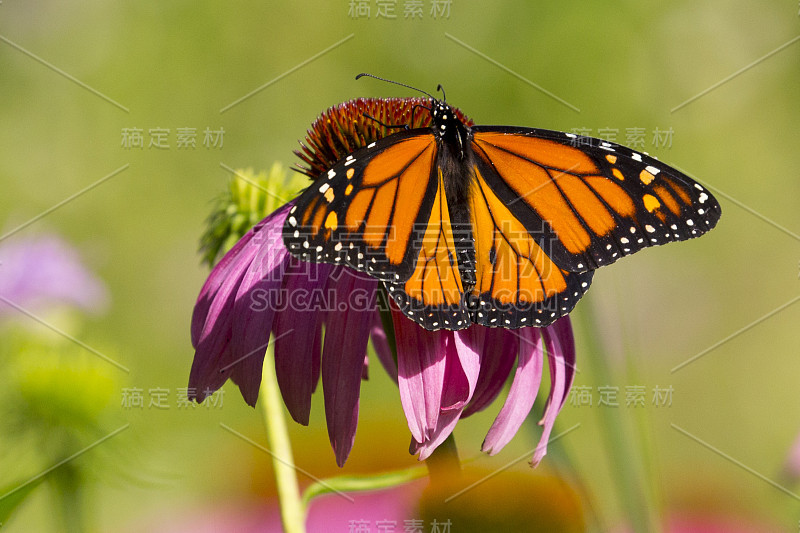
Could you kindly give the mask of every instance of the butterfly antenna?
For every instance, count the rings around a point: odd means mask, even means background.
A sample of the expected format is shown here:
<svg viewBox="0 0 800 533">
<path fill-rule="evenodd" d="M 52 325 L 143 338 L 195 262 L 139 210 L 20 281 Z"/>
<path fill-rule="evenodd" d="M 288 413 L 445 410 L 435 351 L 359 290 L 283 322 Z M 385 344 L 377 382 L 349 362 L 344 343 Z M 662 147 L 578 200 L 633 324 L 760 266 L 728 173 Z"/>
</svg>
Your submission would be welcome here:
<svg viewBox="0 0 800 533">
<path fill-rule="evenodd" d="M 424 94 L 433 99 L 436 100 L 434 96 L 427 92 L 409 85 L 383 78 L 367 73 L 361 73 L 354 78 L 357 80 L 364 76 L 373 78 L 382 81 L 405 87 L 419 92 Z"/>
<path fill-rule="evenodd" d="M 446 102 L 446 96 L 445 91 L 442 85 L 440 83 L 437 87 L 437 91 L 441 91 L 443 95 L 443 102 L 447 103 Z"/>
<path fill-rule="evenodd" d="M 393 125 L 385 123 L 374 117 L 366 113 L 361 114 L 366 118 L 371 120 L 384 127 L 388 129 L 394 128 L 398 128 L 409 129 L 409 125 Z"/>
</svg>

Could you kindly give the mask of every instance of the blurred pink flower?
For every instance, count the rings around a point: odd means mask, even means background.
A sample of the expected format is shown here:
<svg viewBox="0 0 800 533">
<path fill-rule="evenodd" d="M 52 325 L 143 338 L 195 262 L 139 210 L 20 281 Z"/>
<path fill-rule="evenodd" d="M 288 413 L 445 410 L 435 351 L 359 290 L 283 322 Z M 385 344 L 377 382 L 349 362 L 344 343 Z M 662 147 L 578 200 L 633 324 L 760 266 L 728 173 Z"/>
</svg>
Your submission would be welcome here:
<svg viewBox="0 0 800 533">
<path fill-rule="evenodd" d="M 514 375 L 508 397 L 488 433 L 481 449 L 495 455 L 510 441 L 532 408 L 541 380 L 546 349 L 551 379 L 549 396 L 542 421 L 544 431 L 531 463 L 537 464 L 546 453 L 546 445 L 556 417 L 568 395 L 574 375 L 575 350 L 570 320 L 566 317 L 545 328 L 504 329 L 475 326 L 459 331 L 426 331 L 392 308 L 397 354 L 396 367 L 383 330 L 378 302 L 378 281 L 342 266 L 298 261 L 284 247 L 281 232 L 291 202 L 256 224 L 215 266 L 200 293 L 191 322 L 192 343 L 196 350 L 189 380 L 190 397 L 200 402 L 230 378 L 238 385 L 247 404 L 256 404 L 264 356 L 271 332 L 274 336 L 275 363 L 278 382 L 288 411 L 297 422 L 308 425 L 312 394 L 321 376 L 329 437 L 339 466 L 345 463 L 354 442 L 359 406 L 360 382 L 366 375 L 367 344 L 370 336 L 381 362 L 398 382 L 400 397 L 412 437 L 411 450 L 424 460 L 451 434 L 459 419 L 485 408 L 498 396 L 512 371 Z"/>
<path fill-rule="evenodd" d="M 667 518 L 663 529 L 664 533 L 777 533 L 784 530 L 778 528 L 773 525 L 730 513 L 724 514 L 694 511 L 682 513 L 673 513 Z M 620 533 L 628 533 L 633 531 L 627 528 L 616 530 Z"/>
<path fill-rule="evenodd" d="M 785 460 L 784 469 L 786 475 L 795 480 L 800 479 L 800 433 L 798 435 L 793 443 Z"/>
<path fill-rule="evenodd" d="M 420 521 L 416 508 L 422 489 L 417 483 L 381 491 L 349 493 L 345 496 L 334 494 L 324 495 L 312 500 L 306 521 L 306 532 L 311 533 L 327 533 L 355 531 L 405 531 L 405 524 L 415 520 Z M 178 515 L 173 514 L 151 518 L 136 524 L 130 531 L 149 531 L 155 533 L 220 533 L 224 532 L 249 533 L 281 533 L 283 529 L 277 503 L 273 501 L 271 505 L 254 503 L 236 504 L 224 503 L 220 505 L 208 506 Z"/>
<path fill-rule="evenodd" d="M 740 517 L 730 516 L 725 516 L 703 515 L 698 514 L 696 515 L 674 515 L 669 518 L 666 529 L 666 533 L 768 533 L 773 532 L 777 533 L 779 530 L 766 524 L 758 523 Z"/>
<path fill-rule="evenodd" d="M 102 282 L 84 266 L 77 251 L 57 235 L 40 235 L 29 239 L 18 238 L 0 243 L 0 297 L 31 311 L 41 310 L 59 306 L 74 306 L 86 311 L 95 312 L 102 311 L 107 306 L 109 299 L 108 291 Z M 16 312 L 8 305 L 0 305 L 0 315 Z"/>
</svg>

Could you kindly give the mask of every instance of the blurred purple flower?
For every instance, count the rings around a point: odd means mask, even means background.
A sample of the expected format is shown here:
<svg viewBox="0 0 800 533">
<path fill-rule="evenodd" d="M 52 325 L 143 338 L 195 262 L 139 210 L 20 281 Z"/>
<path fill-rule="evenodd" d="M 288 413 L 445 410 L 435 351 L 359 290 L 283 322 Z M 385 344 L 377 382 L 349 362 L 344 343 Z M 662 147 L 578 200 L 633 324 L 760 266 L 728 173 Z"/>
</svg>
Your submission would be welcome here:
<svg viewBox="0 0 800 533">
<path fill-rule="evenodd" d="M 0 243 L 0 296 L 7 300 L 28 310 L 41 310 L 61 305 L 78 307 L 86 311 L 97 312 L 102 311 L 107 306 L 109 299 L 107 290 L 103 283 L 84 266 L 77 251 L 57 235 L 41 235 L 30 239 L 16 239 Z M 14 311 L 6 305 L 0 305 L 0 315 Z"/>
<path fill-rule="evenodd" d="M 800 434 L 798 434 L 795 439 L 784 462 L 784 474 L 795 481 L 800 479 Z"/>
<path fill-rule="evenodd" d="M 458 332 L 424 330 L 392 308 L 398 360 L 396 368 L 383 330 L 378 303 L 378 281 L 342 266 L 301 262 L 288 253 L 280 235 L 291 202 L 256 224 L 215 266 L 200 293 L 192 316 L 191 335 L 196 352 L 189 379 L 190 398 L 200 402 L 230 378 L 238 385 L 247 404 L 256 404 L 266 347 L 273 332 L 277 380 L 285 403 L 294 421 L 308 425 L 312 394 L 321 376 L 329 437 L 339 466 L 343 465 L 352 448 L 357 424 L 361 378 L 366 376 L 367 342 L 371 338 L 381 362 L 398 381 L 401 401 L 413 439 L 411 449 L 424 460 L 450 435 L 459 419 L 485 408 L 498 396 L 513 369 L 515 375 L 506 401 L 481 447 L 490 454 L 497 453 L 508 443 L 528 415 L 540 386 L 546 347 L 551 379 L 550 393 L 542 420 L 544 431 L 532 461 L 536 465 L 546 453 L 546 444 L 556 417 L 568 395 L 574 373 L 575 352 L 570 320 L 565 317 L 547 328 L 524 328 L 512 330 L 474 326 Z"/>
</svg>

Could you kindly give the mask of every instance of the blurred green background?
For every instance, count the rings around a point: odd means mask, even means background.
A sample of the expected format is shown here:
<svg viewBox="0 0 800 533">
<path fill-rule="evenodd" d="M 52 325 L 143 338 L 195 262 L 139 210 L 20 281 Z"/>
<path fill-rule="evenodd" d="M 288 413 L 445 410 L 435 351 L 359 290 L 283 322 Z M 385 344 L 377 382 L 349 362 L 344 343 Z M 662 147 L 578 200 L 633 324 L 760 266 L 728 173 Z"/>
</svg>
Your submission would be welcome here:
<svg viewBox="0 0 800 533">
<path fill-rule="evenodd" d="M 701 239 L 646 251 L 597 273 L 592 289 L 575 311 L 579 371 L 575 385 L 593 396 L 592 406 L 569 401 L 559 419 L 561 430 L 580 425 L 558 442 L 574 461 L 604 529 L 626 522 L 603 430 L 610 417 L 619 420 L 647 466 L 644 476 L 666 514 L 699 508 L 767 521 L 779 530 L 795 531 L 800 517 L 799 487 L 782 473 L 785 457 L 800 428 L 798 334 L 800 305 L 786 307 L 744 332 L 739 331 L 797 297 L 800 284 L 800 41 L 763 57 L 800 35 L 797 1 L 559 3 L 451 1 L 448 16 L 434 17 L 426 0 L 421 18 L 405 19 L 403 0 L 396 2 L 396 19 L 381 18 L 373 0 L 369 17 L 351 17 L 350 2 L 25 2 L 5 0 L 0 4 L 0 227 L 4 234 L 124 166 L 122 171 L 15 234 L 14 239 L 55 231 L 80 249 L 86 264 L 107 284 L 112 298 L 108 311 L 62 329 L 130 369 L 106 368 L 114 387 L 101 425 L 105 434 L 130 424 L 105 444 L 77 458 L 87 474 L 88 526 L 92 531 L 142 531 L 198 514 L 272 498 L 270 456 L 220 427 L 221 422 L 264 445 L 261 413 L 248 407 L 229 382 L 217 407 L 182 408 L 177 393 L 186 385 L 193 354 L 189 339 L 191 308 L 207 273 L 196 252 L 204 221 L 231 177 L 228 168 L 268 169 L 274 162 L 297 163 L 293 151 L 313 120 L 327 107 L 358 96 L 414 96 L 410 91 L 371 80 L 353 81 L 363 70 L 432 91 L 441 82 L 451 102 L 480 124 L 521 125 L 610 136 L 625 145 L 629 131 L 645 132 L 640 148 L 690 173 L 716 193 L 724 211 L 719 227 Z M 375 364 L 363 387 L 357 443 L 343 472 L 366 472 L 417 464 L 407 451 L 409 437 L 396 388 Z M 488 470 L 507 464 L 535 446 L 537 434 L 522 431 L 498 457 L 479 456 L 480 444 L 501 404 L 497 402 L 486 412 L 461 422 L 455 432 L 461 455 Z M 290 425 L 297 463 L 317 476 L 339 474 L 327 438 L 321 394 L 316 394 L 309 428 Z M 60 531 L 48 489 L 35 490 L 5 528 L 9 531 Z M 0 487 L 49 467 L 24 451 L 12 431 L 3 431 L 0 448 L 15 464 L 0 475 Z M 144 148 L 126 148 L 122 142 L 125 128 L 143 129 Z M 177 148 L 179 128 L 196 128 L 196 148 Z M 617 388 L 619 407 L 598 406 L 601 387 Z M 124 406 L 124 393 L 142 388 L 145 405 L 140 409 Z M 611 377 L 601 377 L 587 358 L 602 356 L 612 363 Z M 148 406 L 150 389 L 168 389 L 167 408 Z M 644 406 L 625 406 L 628 387 L 645 388 Z M 224 130 L 222 146 L 203 146 L 205 129 Z M 165 149 L 149 146 L 155 128 L 170 129 Z M 654 405 L 655 387 L 672 389 L 671 405 Z M 98 438 L 86 435 L 71 447 L 76 452 Z M 678 370 L 672 369 L 699 354 L 704 355 Z M 546 459 L 534 477 L 552 468 Z M 46 446 L 43 432 L 31 446 Z M 539 86 L 580 111 L 548 96 Z M 513 469 L 529 472 L 524 460 Z M 713 86 L 713 90 L 675 109 Z"/>
</svg>

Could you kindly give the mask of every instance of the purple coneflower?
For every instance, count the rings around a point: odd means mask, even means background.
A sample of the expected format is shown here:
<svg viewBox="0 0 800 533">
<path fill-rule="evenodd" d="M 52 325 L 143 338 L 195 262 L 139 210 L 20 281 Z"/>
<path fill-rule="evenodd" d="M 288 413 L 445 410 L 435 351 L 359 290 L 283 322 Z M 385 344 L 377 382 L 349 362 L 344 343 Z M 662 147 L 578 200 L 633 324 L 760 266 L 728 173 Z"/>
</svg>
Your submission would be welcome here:
<svg viewBox="0 0 800 533">
<path fill-rule="evenodd" d="M 312 394 L 321 376 L 329 435 L 339 466 L 343 465 L 353 445 L 358 416 L 360 383 L 366 374 L 368 340 L 391 376 L 397 379 L 401 401 L 412 437 L 411 450 L 424 460 L 451 434 L 459 419 L 486 408 L 498 395 L 513 370 L 514 376 L 506 401 L 487 435 L 481 449 L 493 455 L 509 442 L 531 410 L 540 385 L 546 353 L 551 377 L 550 391 L 541 424 L 545 427 L 531 463 L 537 464 L 546 453 L 546 444 L 557 415 L 567 397 L 574 374 L 575 352 L 570 320 L 566 317 L 545 328 L 523 328 L 511 330 L 474 325 L 463 331 L 426 331 L 392 307 L 390 313 L 396 347 L 396 364 L 383 327 L 381 310 L 389 307 L 377 280 L 343 266 L 301 262 L 288 253 L 280 235 L 291 202 L 273 212 L 244 235 L 214 268 L 201 291 L 192 318 L 192 342 L 196 350 L 189 381 L 191 398 L 200 401 L 230 378 L 238 385 L 247 404 L 256 404 L 264 355 L 272 334 L 277 378 L 285 404 L 294 421 L 308 425 Z M 314 123 L 300 157 L 309 165 L 303 171 L 313 177 L 349 152 L 390 133 L 376 121 L 364 118 L 365 113 L 385 124 L 408 124 L 413 106 L 428 103 L 418 98 L 402 99 L 358 99 L 329 109 Z M 418 110 L 412 127 L 426 126 L 431 117 Z"/>
</svg>

